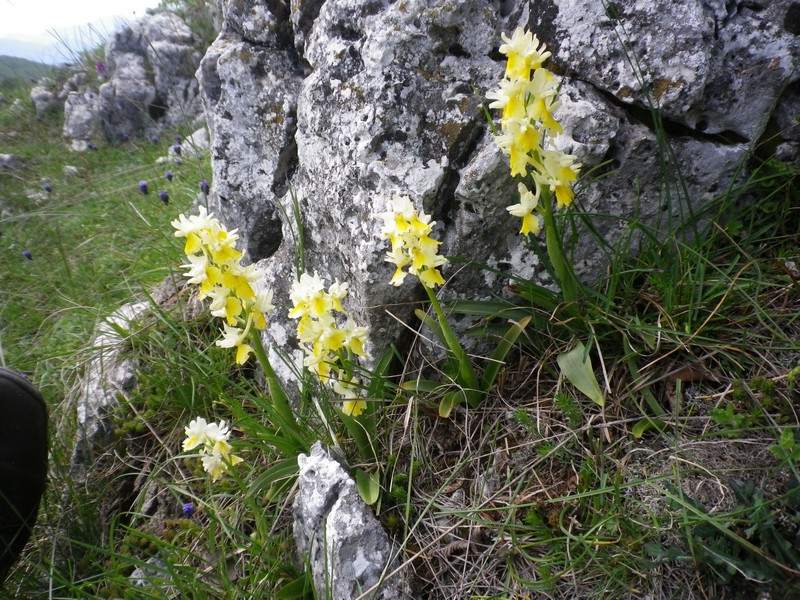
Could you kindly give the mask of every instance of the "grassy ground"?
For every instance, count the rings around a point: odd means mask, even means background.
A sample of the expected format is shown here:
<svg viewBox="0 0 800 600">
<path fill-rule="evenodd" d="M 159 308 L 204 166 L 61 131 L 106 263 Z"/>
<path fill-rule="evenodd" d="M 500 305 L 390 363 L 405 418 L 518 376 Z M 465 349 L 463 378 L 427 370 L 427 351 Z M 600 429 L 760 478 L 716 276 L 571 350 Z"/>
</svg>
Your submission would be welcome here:
<svg viewBox="0 0 800 600">
<path fill-rule="evenodd" d="M 445 309 L 482 315 L 475 339 L 490 342 L 507 329 L 506 320 L 531 319 L 486 397 L 476 408 L 456 407 L 449 418 L 439 418 L 440 389 L 410 395 L 399 385 L 420 376 L 431 380 L 448 369 L 422 338 L 398 355 L 409 357 L 370 377 L 370 457 L 335 416 L 329 420 L 353 467 L 374 475 L 380 487 L 374 510 L 397 545 L 415 598 L 711 598 L 800 597 L 800 451 L 797 378 L 800 374 L 800 276 L 797 272 L 800 212 L 795 172 L 773 163 L 754 163 L 754 175 L 696 217 L 704 236 L 660 235 L 631 222 L 630 235 L 645 240 L 636 260 L 612 247 L 609 274 L 571 303 L 554 302 L 518 280 L 519 302 L 445 305 Z M 328 416 L 334 413 L 323 392 L 310 379 L 301 400 L 299 436 L 290 442 L 276 431 L 263 380 L 252 367 L 235 367 L 230 351 L 213 346 L 219 328 L 180 284 L 159 295 L 149 314 L 123 331 L 125 353 L 136 364 L 139 383 L 116 416 L 116 442 L 96 458 L 92 471 L 77 479 L 70 469 L 76 387 L 96 322 L 130 299 L 141 298 L 184 260 L 168 222 L 189 207 L 207 165 L 190 163 L 175 168 L 171 184 L 153 161 L 172 143 L 133 142 L 76 155 L 63 147 L 56 113 L 38 122 L 27 103 L 23 111 L 0 105 L 0 144 L 23 159 L 24 168 L 1 171 L 0 335 L 5 363 L 29 374 L 53 404 L 51 484 L 34 537 L 5 590 L 9 598 L 312 598 L 308 575 L 295 563 L 290 524 L 296 453 L 316 440 L 334 441 L 315 415 L 314 397 Z M 196 459 L 180 451 L 184 427 L 196 416 L 233 423 L 235 454 L 246 459 L 226 476 L 212 483 Z M 601 408 L 563 378 L 556 359 L 579 340 L 584 342 L 606 401 Z M 136 587 L 130 575 L 149 560 L 148 587 Z M 171 204 L 163 205 L 154 191 L 168 190 Z M 150 195 L 140 194 L 138 181 L 150 180 Z M 64 175 L 66 164 L 79 167 L 78 175 Z M 474 368 L 482 374 L 488 363 L 476 358 Z"/>
<path fill-rule="evenodd" d="M 197 193 L 199 180 L 208 176 L 207 165 L 189 161 L 180 166 L 156 166 L 155 159 L 166 154 L 175 134 L 167 136 L 158 144 L 140 140 L 112 146 L 96 139 L 97 151 L 71 152 L 61 138 L 62 116 L 55 112 L 38 121 L 29 102 L 19 109 L 8 104 L 0 107 L 0 142 L 4 152 L 19 156 L 21 167 L 3 169 L 0 226 L 3 259 L 0 282 L 5 293 L 0 309 L 0 339 L 6 363 L 32 375 L 45 368 L 50 373 L 59 371 L 50 362 L 68 358 L 86 344 L 96 320 L 168 274 L 178 259 L 179 242 L 170 239 L 169 221 L 190 204 Z M 144 196 L 137 185 L 142 179 L 149 182 L 150 193 Z M 156 191 L 168 191 L 170 204 L 164 205 Z M 167 168 L 176 174 L 171 182 L 164 177 Z M 15 91 L 27 101 L 24 87 Z M 74 173 L 65 172 L 71 166 Z"/>
</svg>

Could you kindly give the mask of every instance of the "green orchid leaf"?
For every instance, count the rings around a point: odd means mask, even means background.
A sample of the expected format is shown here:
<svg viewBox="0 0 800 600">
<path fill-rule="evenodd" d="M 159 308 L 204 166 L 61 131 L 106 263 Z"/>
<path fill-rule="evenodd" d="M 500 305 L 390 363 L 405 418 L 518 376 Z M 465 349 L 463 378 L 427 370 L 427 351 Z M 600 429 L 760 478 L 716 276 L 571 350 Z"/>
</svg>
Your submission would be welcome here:
<svg viewBox="0 0 800 600">
<path fill-rule="evenodd" d="M 281 460 L 273 464 L 253 480 L 248 487 L 248 491 L 249 495 L 261 495 L 274 485 L 282 482 L 286 482 L 295 478 L 299 472 L 299 468 L 296 456 L 294 457 Z"/>
<path fill-rule="evenodd" d="M 377 461 L 373 440 L 376 435 L 376 429 L 373 419 L 363 419 L 349 415 L 337 409 L 336 414 L 345 427 L 358 448 L 359 454 L 364 461 L 373 463 Z"/>
<path fill-rule="evenodd" d="M 437 322 L 431 316 L 421 309 L 415 309 L 415 314 L 430 330 L 442 343 L 446 343 L 446 340 L 441 328 Z"/>
<path fill-rule="evenodd" d="M 418 393 L 431 393 L 440 389 L 443 385 L 440 381 L 419 379 L 407 381 L 401 384 L 400 388 L 404 391 Z"/>
<path fill-rule="evenodd" d="M 631 434 L 636 439 L 640 439 L 646 431 L 654 428 L 660 430 L 664 430 L 665 424 L 661 421 L 649 418 L 645 418 L 636 422 L 631 429 Z"/>
<path fill-rule="evenodd" d="M 528 325 L 532 318 L 531 316 L 527 316 L 517 321 L 511 321 L 511 326 L 498 344 L 485 371 L 481 385 L 481 389 L 485 392 L 489 391 L 499 373 L 501 367 L 505 364 L 504 360 L 518 338 Z"/>
<path fill-rule="evenodd" d="M 450 415 L 455 406 L 460 403 L 464 396 L 461 391 L 453 391 L 446 394 L 445 395 L 440 402 L 439 407 L 439 416 L 442 418 L 449 418 Z"/>
<path fill-rule="evenodd" d="M 571 351 L 560 354 L 557 358 L 557 362 L 565 378 L 580 391 L 602 408 L 604 405 L 604 396 L 600 387 L 583 343 L 579 341 Z"/>
<path fill-rule="evenodd" d="M 355 474 L 356 484 L 358 490 L 361 497 L 367 505 L 372 505 L 378 501 L 380 495 L 379 474 L 376 472 L 368 473 L 362 469 L 358 469 Z"/>
</svg>

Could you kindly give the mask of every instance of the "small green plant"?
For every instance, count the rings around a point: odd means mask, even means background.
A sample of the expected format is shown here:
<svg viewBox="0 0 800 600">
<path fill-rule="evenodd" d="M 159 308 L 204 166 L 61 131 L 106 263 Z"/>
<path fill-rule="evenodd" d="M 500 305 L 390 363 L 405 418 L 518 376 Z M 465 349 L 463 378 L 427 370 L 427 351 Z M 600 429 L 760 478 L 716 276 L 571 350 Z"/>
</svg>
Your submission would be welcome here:
<svg viewBox="0 0 800 600">
<path fill-rule="evenodd" d="M 782 430 L 776 444 L 769 447 L 769 451 L 783 464 L 800 465 L 800 445 L 796 438 L 796 433 L 793 429 L 787 427 Z"/>
<path fill-rule="evenodd" d="M 760 415 L 760 408 L 754 408 L 749 411 L 744 413 L 738 411 L 734 403 L 730 402 L 725 405 L 724 408 L 714 408 L 709 411 L 709 416 L 722 428 L 721 434 L 731 437 L 738 437 L 745 430 L 753 426 L 757 421 Z"/>
<path fill-rule="evenodd" d="M 673 507 L 684 511 L 684 522 L 680 534 L 691 552 L 691 559 L 726 584 L 738 580 L 740 584 L 771 591 L 781 597 L 790 597 L 797 588 L 797 582 L 800 575 L 800 543 L 794 535 L 788 535 L 786 526 L 777 527 L 779 522 L 789 520 L 796 526 L 800 525 L 800 505 L 795 487 L 781 499 L 767 500 L 764 491 L 751 482 L 742 483 L 732 480 L 728 483 L 737 501 L 737 506 L 723 515 L 709 513 L 703 504 L 687 496 L 675 487 L 667 485 L 667 493 Z M 680 559 L 681 553 L 674 548 L 657 549 L 657 555 Z"/>
</svg>

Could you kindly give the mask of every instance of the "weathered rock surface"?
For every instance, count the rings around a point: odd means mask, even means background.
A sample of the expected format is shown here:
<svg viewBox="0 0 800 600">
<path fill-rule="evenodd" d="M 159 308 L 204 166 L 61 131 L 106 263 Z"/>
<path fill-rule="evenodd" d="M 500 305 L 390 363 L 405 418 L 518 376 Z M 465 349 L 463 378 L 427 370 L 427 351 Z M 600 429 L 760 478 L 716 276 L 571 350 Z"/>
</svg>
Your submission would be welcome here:
<svg viewBox="0 0 800 600">
<path fill-rule="evenodd" d="M 172 579 L 169 573 L 169 568 L 167 564 L 157 556 L 148 558 L 143 566 L 139 566 L 127 577 L 133 587 L 146 588 L 152 591 L 158 590 L 167 597 L 174 597 L 179 593 L 172 584 Z"/>
<path fill-rule="evenodd" d="M 0 169 L 12 171 L 17 170 L 24 168 L 24 164 L 22 160 L 19 156 L 12 154 L 0 154 Z"/>
<path fill-rule="evenodd" d="M 386 534 L 369 507 L 360 498 L 354 481 L 334 458 L 333 460 L 318 441 L 312 448 L 310 456 L 302 454 L 298 457 L 299 469 L 299 490 L 294 503 L 294 534 L 300 556 L 309 560 L 318 597 L 324 597 L 336 600 L 350 600 L 357 598 L 390 600 L 409 597 L 400 572 L 395 572 L 399 564 Z"/>
<path fill-rule="evenodd" d="M 70 92 L 66 98 L 65 107 L 65 119 L 63 131 L 64 137 L 76 141 L 82 141 L 87 137 L 94 137 L 100 134 L 100 122 L 98 118 L 98 111 L 100 103 L 100 97 L 96 90 L 86 88 L 81 91 Z"/>
<path fill-rule="evenodd" d="M 77 405 L 77 431 L 72 460 L 73 467 L 77 468 L 76 474 L 80 477 L 80 470 L 91 465 L 94 452 L 106 446 L 112 439 L 112 418 L 120 403 L 119 395 L 129 393 L 136 383 L 136 374 L 133 364 L 121 356 L 123 341 L 119 331 L 129 328 L 132 321 L 141 316 L 147 309 L 149 305 L 143 302 L 126 304 L 113 313 L 108 319 L 98 325 L 93 342 L 93 353 L 88 362 L 83 377 L 81 392 Z"/>
<path fill-rule="evenodd" d="M 201 41 L 195 38 L 185 23 L 175 13 L 160 12 L 147 15 L 115 32 L 106 46 L 101 78 L 107 80 L 99 86 L 96 78 L 81 70 L 71 73 L 59 91 L 50 79 L 44 77 L 30 93 L 38 114 L 64 103 L 65 116 L 64 137 L 72 141 L 81 141 L 87 136 L 103 135 L 110 140 L 125 139 L 179 126 L 196 128 L 203 124 L 203 107 L 195 74 L 204 50 Z M 79 69 L 80 65 L 69 65 L 63 69 Z"/>
<path fill-rule="evenodd" d="M 198 43 L 185 23 L 175 13 L 162 12 L 145 16 L 116 32 L 106 46 L 106 65 L 109 81 L 100 86 L 99 114 L 107 139 L 121 139 L 124 134 L 136 136 L 185 123 L 188 118 L 191 126 L 201 113 L 198 85 L 194 75 L 202 54 Z"/>
<path fill-rule="evenodd" d="M 37 115 L 40 115 L 60 106 L 60 101 L 56 93 L 52 92 L 52 88 L 54 83 L 50 78 L 44 77 L 31 89 L 30 98 L 34 105 Z"/>
<path fill-rule="evenodd" d="M 662 4 L 629 0 L 604 4 L 565 0 L 406 0 L 343 0 L 279 2 L 223 1 L 224 31 L 207 53 L 198 72 L 212 136 L 213 207 L 231 227 L 239 227 L 251 260 L 263 260 L 278 304 L 285 306 L 297 255 L 291 193 L 297 198 L 303 219 L 306 269 L 351 283 L 348 308 L 359 322 L 370 325 L 373 355 L 403 330 L 385 311 L 390 310 L 408 322 L 413 302 L 423 295 L 411 281 L 397 289 L 387 285 L 393 267 L 383 262 L 387 243 L 380 239 L 381 214 L 390 193 L 407 194 L 437 220 L 442 251 L 549 284 L 547 275 L 517 233 L 518 223 L 504 208 L 517 201 L 515 182 L 510 178 L 507 161 L 494 144 L 481 107 L 481 96 L 498 84 L 504 70 L 500 33 L 528 26 L 554 51 L 550 66 L 561 78 L 559 119 L 565 132 L 554 141 L 558 147 L 578 155 L 584 174 L 601 164 L 599 181 L 588 175 L 578 194 L 577 210 L 597 214 L 592 225 L 613 246 L 631 216 L 655 226 L 676 219 L 726 190 L 769 121 L 773 105 L 789 145 L 782 148 L 787 157 L 797 145 L 797 86 L 800 40 L 790 17 L 790 0 L 760 4 L 712 0 Z M 442 293 L 476 298 L 504 293 L 507 277 L 453 263 L 443 271 L 449 282 Z M 587 235 L 580 235 L 571 250 L 580 273 L 589 280 L 602 275 L 606 259 Z M 266 334 L 272 344 L 289 351 L 295 324 L 278 313 Z M 659 107 L 674 165 L 659 163 L 662 142 L 648 109 Z"/>
</svg>

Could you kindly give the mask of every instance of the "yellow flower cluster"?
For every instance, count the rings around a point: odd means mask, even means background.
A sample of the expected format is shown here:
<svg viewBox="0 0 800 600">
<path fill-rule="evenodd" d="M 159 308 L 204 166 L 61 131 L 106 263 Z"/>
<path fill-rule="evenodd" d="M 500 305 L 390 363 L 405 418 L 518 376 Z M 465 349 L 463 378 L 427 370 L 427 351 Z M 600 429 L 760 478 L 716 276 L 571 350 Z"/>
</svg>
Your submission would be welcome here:
<svg viewBox="0 0 800 600">
<path fill-rule="evenodd" d="M 242 266 L 241 261 L 243 254 L 234 248 L 238 237 L 235 229 L 229 232 L 215 217 L 200 205 L 198 215 L 186 216 L 182 214 L 172 224 L 175 229 L 175 237 L 186 237 L 184 250 L 189 262 L 183 266 L 187 269 L 188 282 L 199 285 L 199 299 L 211 298 L 210 310 L 213 315 L 224 319 L 223 337 L 216 342 L 219 347 L 236 348 L 236 363 L 243 364 L 254 350 L 245 341 L 252 326 L 260 330 L 266 327 L 265 313 L 274 309 L 271 290 L 256 292 L 251 283 L 264 275 L 253 265 Z"/>
<path fill-rule="evenodd" d="M 502 132 L 496 139 L 498 146 L 509 156 L 512 176 L 530 174 L 534 184 L 534 191 L 520 183 L 520 203 L 507 208 L 510 213 L 522 219 L 521 234 L 539 233 L 539 218 L 535 213 L 543 186 L 553 190 L 559 208 L 568 206 L 572 203 L 574 195 L 571 184 L 576 181 L 581 165 L 575 162 L 576 156 L 544 148 L 548 136 L 555 137 L 563 130 L 552 114 L 560 106 L 556 99 L 558 82 L 555 76 L 541 65 L 552 55 L 531 32 L 518 28 L 509 39 L 504 33 L 500 52 L 507 56 L 506 73 L 497 90 L 486 94 L 493 101 L 488 107 L 502 109 L 501 127 Z"/>
<path fill-rule="evenodd" d="M 230 432 L 224 420 L 219 423 L 207 423 L 205 419 L 201 417 L 191 421 L 185 432 L 186 438 L 183 443 L 184 453 L 199 447 L 199 451 L 204 470 L 210 474 L 215 481 L 232 466 L 242 462 L 241 458 L 232 454 L 229 442 Z"/>
<path fill-rule="evenodd" d="M 298 337 L 306 354 L 304 365 L 313 373 L 317 374 L 323 382 L 328 383 L 336 393 L 346 399 L 342 408 L 344 413 L 353 416 L 359 416 L 366 406 L 365 402 L 359 398 L 359 382 L 342 359 L 352 359 L 354 355 L 367 357 L 364 347 L 367 331 L 365 327 L 359 327 L 343 309 L 341 301 L 348 294 L 348 284 L 336 281 L 325 290 L 325 283 L 315 271 L 313 276 L 306 273 L 301 274 L 300 278 L 292 283 L 290 294 L 293 305 L 288 317 L 298 319 Z M 335 316 L 337 312 L 344 316 L 344 325 L 338 324 Z"/>
<path fill-rule="evenodd" d="M 391 241 L 392 247 L 387 254 L 387 261 L 395 264 L 397 268 L 389 284 L 397 286 L 401 285 L 407 274 L 416 275 L 425 287 L 432 289 L 445 283 L 438 267 L 446 263 L 447 259 L 437 254 L 440 242 L 429 237 L 435 222 L 430 220 L 430 216 L 416 210 L 410 199 L 404 195 L 390 199 L 387 212 L 381 214 L 384 221 L 382 235 Z"/>
</svg>

